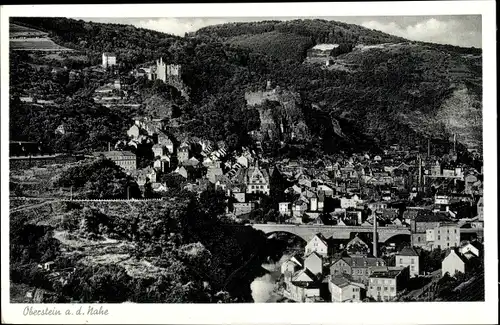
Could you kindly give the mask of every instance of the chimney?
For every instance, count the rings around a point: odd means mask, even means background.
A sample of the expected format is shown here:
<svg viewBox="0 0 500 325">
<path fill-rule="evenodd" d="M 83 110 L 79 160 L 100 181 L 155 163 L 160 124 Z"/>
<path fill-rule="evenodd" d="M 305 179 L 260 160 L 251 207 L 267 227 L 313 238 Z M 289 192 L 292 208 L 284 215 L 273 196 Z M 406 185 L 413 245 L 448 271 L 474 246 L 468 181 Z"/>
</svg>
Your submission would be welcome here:
<svg viewBox="0 0 500 325">
<path fill-rule="evenodd" d="M 374 257 L 377 257 L 377 243 L 378 239 L 377 232 L 377 221 L 376 214 L 374 214 L 373 229 L 373 253 Z"/>
<path fill-rule="evenodd" d="M 428 152 L 427 156 L 430 157 L 430 139 L 428 139 Z"/>
<path fill-rule="evenodd" d="M 108 152 L 112 151 L 111 150 L 110 142 L 108 142 Z"/>
</svg>

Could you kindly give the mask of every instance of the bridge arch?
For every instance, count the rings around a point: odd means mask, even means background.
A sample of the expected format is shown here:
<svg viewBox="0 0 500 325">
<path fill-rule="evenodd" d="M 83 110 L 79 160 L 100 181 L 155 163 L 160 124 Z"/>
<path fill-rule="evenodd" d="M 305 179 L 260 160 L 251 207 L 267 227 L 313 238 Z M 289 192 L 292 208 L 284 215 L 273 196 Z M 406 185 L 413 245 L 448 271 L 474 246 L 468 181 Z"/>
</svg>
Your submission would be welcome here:
<svg viewBox="0 0 500 325">
<path fill-rule="evenodd" d="M 279 230 L 277 231 L 265 232 L 265 234 L 268 238 L 274 235 L 281 234 L 285 234 L 292 237 L 300 239 L 302 242 L 307 243 L 308 241 L 308 240 L 299 234 L 298 234 L 294 232 L 283 230 Z"/>
<path fill-rule="evenodd" d="M 378 240 L 381 242 L 387 243 L 391 242 L 400 243 L 402 242 L 411 243 L 411 236 L 410 234 L 396 233 L 397 234 L 388 235 L 387 237 L 383 238 L 385 240 Z"/>
</svg>

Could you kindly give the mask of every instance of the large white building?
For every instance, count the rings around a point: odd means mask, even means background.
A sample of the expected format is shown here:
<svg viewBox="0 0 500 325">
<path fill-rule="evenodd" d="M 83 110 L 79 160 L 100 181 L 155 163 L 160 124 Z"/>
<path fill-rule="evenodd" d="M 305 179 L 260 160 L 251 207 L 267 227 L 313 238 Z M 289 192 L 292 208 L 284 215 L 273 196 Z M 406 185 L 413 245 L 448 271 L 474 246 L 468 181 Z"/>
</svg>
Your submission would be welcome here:
<svg viewBox="0 0 500 325">
<path fill-rule="evenodd" d="M 269 196 L 270 191 L 269 176 L 268 172 L 264 169 L 262 169 L 257 166 L 248 168 L 246 176 L 247 193 L 261 193 Z"/>
<path fill-rule="evenodd" d="M 455 251 L 455 249 L 451 249 L 449 254 L 443 259 L 442 264 L 442 268 L 441 268 L 443 277 L 447 273 L 453 277 L 458 272 L 466 274 L 467 270 L 468 262 L 465 256 L 459 252 Z"/>
<path fill-rule="evenodd" d="M 103 68 L 105 68 L 113 66 L 117 64 L 117 59 L 116 54 L 107 52 L 104 52 L 102 55 L 102 64 Z"/>
<path fill-rule="evenodd" d="M 328 286 L 331 296 L 331 302 L 358 302 L 362 301 L 362 293 L 365 289 L 364 285 L 360 283 L 352 282 L 342 276 L 329 277 Z"/>
<path fill-rule="evenodd" d="M 433 249 L 438 248 L 442 249 L 446 249 L 460 246 L 460 229 L 457 224 L 453 223 L 440 223 L 439 226 L 432 229 L 426 229 L 426 240 L 428 244 Z"/>
<path fill-rule="evenodd" d="M 104 152 L 94 152 L 94 156 L 98 157 L 102 156 L 107 159 L 111 160 L 117 165 L 121 167 L 127 171 L 135 170 L 137 167 L 137 161 L 136 156 L 134 153 L 127 151 L 108 151 Z"/>
<path fill-rule="evenodd" d="M 399 252 L 395 256 L 396 267 L 409 267 L 410 277 L 418 276 L 419 272 L 419 256 L 413 248 L 409 247 L 405 247 Z"/>
<path fill-rule="evenodd" d="M 370 276 L 367 291 L 367 296 L 379 301 L 390 301 L 396 298 L 397 294 L 404 289 L 409 278 L 409 272 L 408 267 L 403 268 L 399 267 L 387 267 L 387 270 L 373 272 Z"/>
</svg>

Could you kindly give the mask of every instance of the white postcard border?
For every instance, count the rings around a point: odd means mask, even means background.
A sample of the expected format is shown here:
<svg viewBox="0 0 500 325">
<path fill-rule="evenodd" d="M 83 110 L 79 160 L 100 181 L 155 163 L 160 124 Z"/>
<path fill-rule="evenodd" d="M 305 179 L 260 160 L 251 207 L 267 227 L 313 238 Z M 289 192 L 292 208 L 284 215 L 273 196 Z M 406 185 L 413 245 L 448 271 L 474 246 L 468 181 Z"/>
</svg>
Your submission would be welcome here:
<svg viewBox="0 0 500 325">
<path fill-rule="evenodd" d="M 331 323 L 354 324 L 362 323 L 385 324 L 430 324 L 496 323 L 498 311 L 497 208 L 496 66 L 496 48 L 495 40 L 496 22 L 495 3 L 491 1 L 444 1 L 428 2 L 418 2 L 316 3 L 221 4 L 129 5 L 5 6 L 1 8 L 1 107 L 1 189 L 2 201 L 1 208 L 2 278 L 1 282 L 2 322 L 13 323 L 64 323 L 68 324 L 85 323 L 218 324 L 322 324 Z M 8 139 L 9 133 L 8 108 L 8 16 L 114 17 L 277 17 L 364 16 L 459 15 L 482 14 L 483 82 L 483 119 L 484 173 L 489 176 L 484 181 L 484 213 L 486 217 L 485 240 L 486 302 L 430 303 L 297 304 L 96 304 L 109 310 L 109 316 L 22 316 L 27 304 L 11 304 L 9 294 L 9 230 L 8 217 L 9 213 L 8 194 Z M 74 311 L 81 306 L 86 310 L 90 304 L 77 305 L 65 304 L 32 304 L 33 308 L 58 308 L 63 312 L 68 308 Z"/>
</svg>

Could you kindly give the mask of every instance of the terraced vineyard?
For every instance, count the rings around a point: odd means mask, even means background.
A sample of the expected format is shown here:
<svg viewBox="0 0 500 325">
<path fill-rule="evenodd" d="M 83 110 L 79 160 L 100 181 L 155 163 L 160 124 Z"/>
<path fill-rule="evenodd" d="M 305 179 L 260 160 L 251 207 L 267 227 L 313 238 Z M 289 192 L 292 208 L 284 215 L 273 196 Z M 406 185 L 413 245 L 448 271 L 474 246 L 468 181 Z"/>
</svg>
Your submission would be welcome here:
<svg viewBox="0 0 500 325">
<path fill-rule="evenodd" d="M 73 51 L 73 50 L 59 45 L 54 42 L 48 37 L 48 33 L 26 27 L 14 24 L 9 25 L 10 31 L 9 29 L 10 42 L 9 42 L 11 50 L 36 51 Z"/>
</svg>

